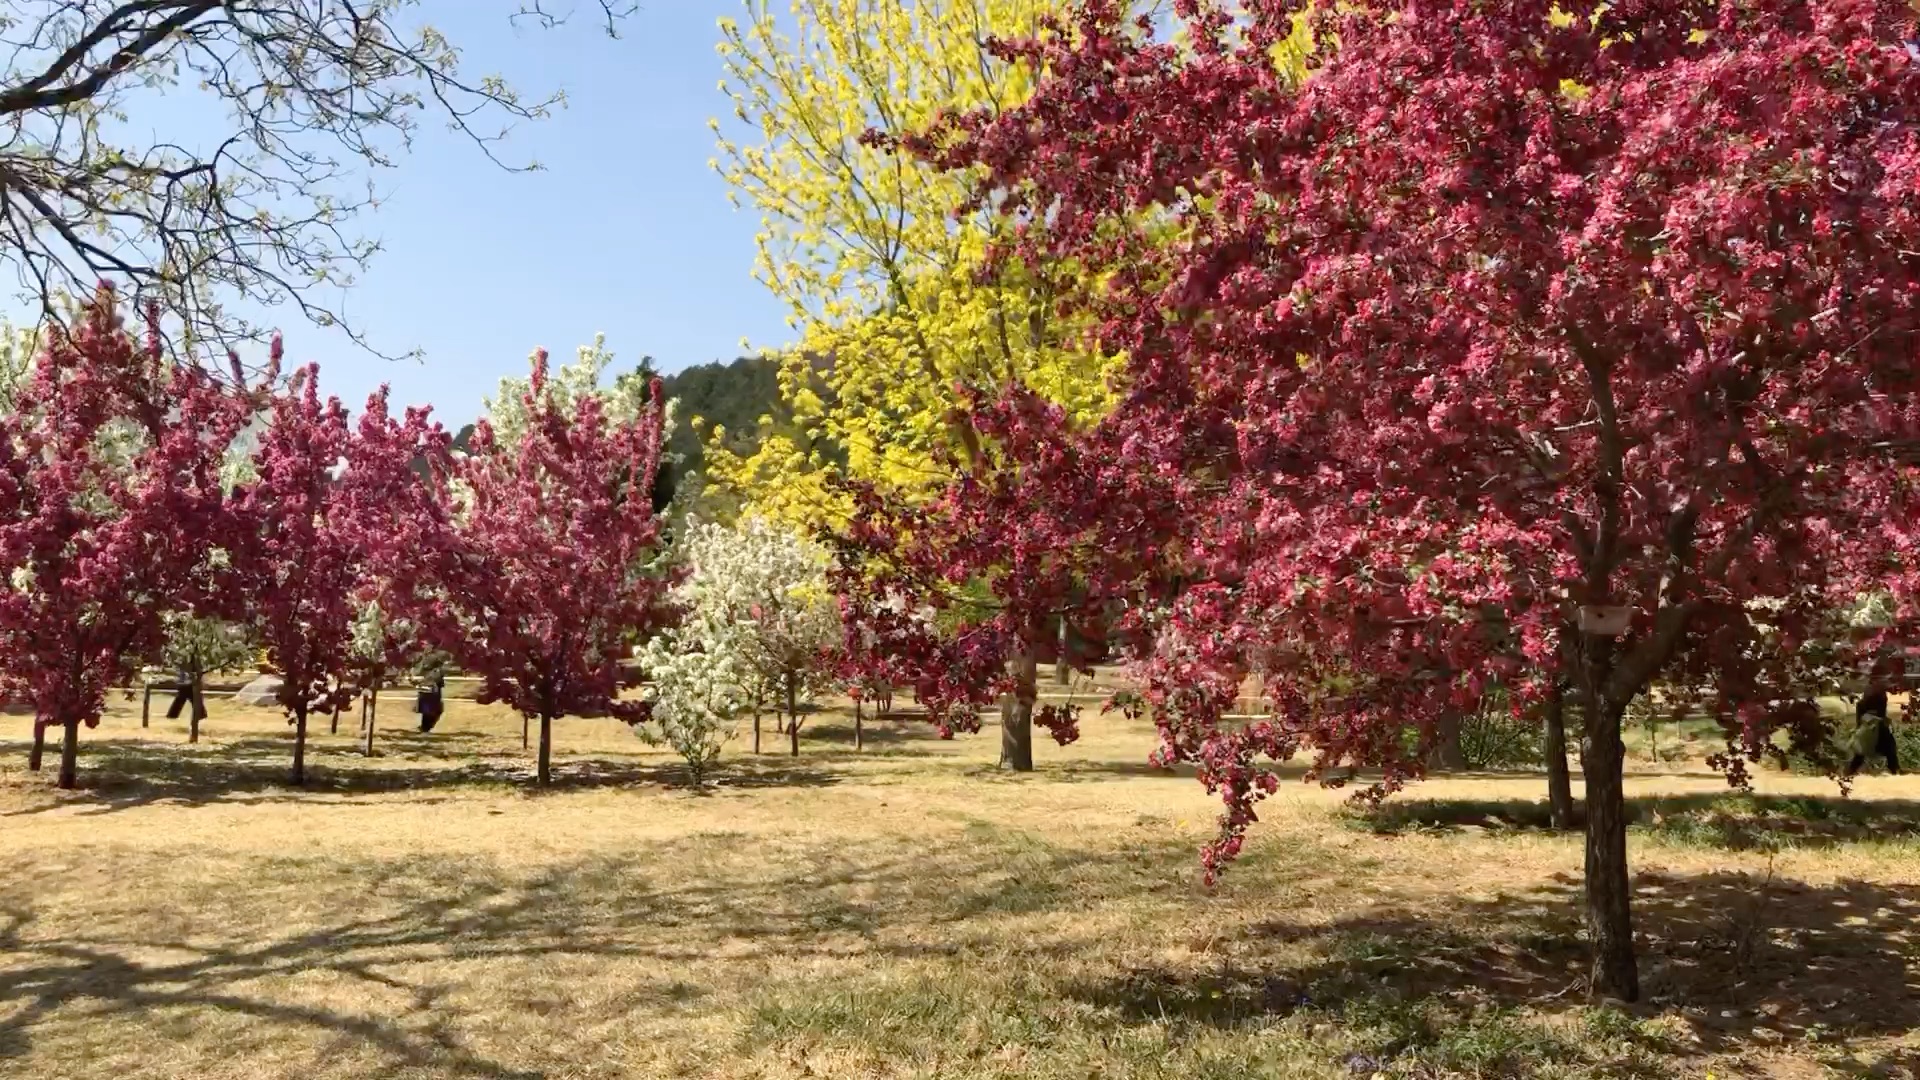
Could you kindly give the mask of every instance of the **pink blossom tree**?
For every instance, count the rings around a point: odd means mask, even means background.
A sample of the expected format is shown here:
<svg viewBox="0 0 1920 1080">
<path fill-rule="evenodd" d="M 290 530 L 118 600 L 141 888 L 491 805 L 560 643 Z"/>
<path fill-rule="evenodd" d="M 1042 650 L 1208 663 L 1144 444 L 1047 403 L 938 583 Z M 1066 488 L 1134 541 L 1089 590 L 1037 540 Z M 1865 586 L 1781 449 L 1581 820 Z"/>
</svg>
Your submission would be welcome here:
<svg viewBox="0 0 1920 1080">
<path fill-rule="evenodd" d="M 383 525 L 390 519 L 395 488 L 420 482 L 409 466 L 414 449 L 428 434 L 424 412 L 411 413 L 407 425 L 395 425 L 389 417 L 384 387 L 371 397 L 356 433 L 340 400 L 320 397 L 317 365 L 301 368 L 269 402 L 267 420 L 253 457 L 253 480 L 235 492 L 233 513 L 236 524 L 235 569 L 242 596 L 281 681 L 277 699 L 295 730 L 291 782 L 304 784 L 308 722 L 314 714 L 336 713 L 351 700 L 356 600 L 380 555 L 395 542 Z"/>
<path fill-rule="evenodd" d="M 1088 578 L 1131 609 L 1164 759 L 1190 759 L 1227 806 L 1208 872 L 1235 854 L 1276 774 L 1261 763 L 1312 753 L 1316 775 L 1338 783 L 1360 765 L 1385 770 L 1374 796 L 1421 774 L 1444 717 L 1473 709 L 1502 681 L 1524 708 L 1564 682 L 1585 726 L 1586 912 L 1597 992 L 1636 996 L 1622 782 L 1622 712 L 1658 678 L 1682 678 L 1727 732 L 1719 763 L 1736 783 L 1779 736 L 1811 748 L 1826 732 L 1800 677 L 1834 610 L 1884 585 L 1913 626 L 1911 449 L 1920 433 L 1920 53 L 1914 8 L 1903 0 L 1620 1 L 1571 18 L 1548 1 L 1405 0 L 1385 7 L 1254 0 L 1236 18 L 1215 2 L 1185 3 L 1190 44 L 1148 41 L 1110 0 L 1095 0 L 1073 31 L 1001 48 L 1033 58 L 1049 75 L 1022 108 L 958 121 L 915 145 L 922 154 L 982 170 L 999 206 L 1020 219 L 1020 258 L 1076 258 L 1112 285 L 1096 304 L 1102 346 L 1127 353 L 1126 398 L 1076 449 L 1092 478 L 1029 494 L 1056 507 L 1058 525 L 1032 541 L 1128 571 Z M 1246 725 L 1222 719 L 1246 672 L 1260 672 L 1275 718 Z M 1304 19 L 1313 35 L 1302 78 L 1274 59 Z M 951 578 L 990 564 L 954 539 Z M 1028 422 L 1032 461 L 1063 440 Z M 1024 395 L 1012 387 L 994 407 L 1017 421 Z"/>
<path fill-rule="evenodd" d="M 537 777 L 542 786 L 551 781 L 552 724 L 562 716 L 614 716 L 632 723 L 645 718 L 645 703 L 621 698 L 621 661 L 637 642 L 667 622 L 672 574 L 655 571 L 661 525 L 650 500 L 661 452 L 664 404 L 659 380 L 654 380 L 647 403 L 633 419 L 609 416 L 599 395 L 584 394 L 569 402 L 548 392 L 547 353 L 537 352 L 516 415 L 524 417 L 525 432 L 511 445 L 499 441 L 486 418 L 477 423 L 466 457 L 435 464 L 444 542 L 421 545 L 432 585 L 417 594 L 419 633 L 483 680 L 481 702 L 503 702 L 539 726 Z"/>
<path fill-rule="evenodd" d="M 224 513 L 220 468 L 223 456 L 250 412 L 244 398 L 196 367 L 165 359 L 153 311 L 144 345 L 129 335 L 116 312 L 114 291 L 104 285 L 68 328 L 48 327 L 45 345 L 0 425 L 0 564 L 9 576 L 0 585 L 0 654 L 11 687 L 36 709 L 30 768 L 39 769 L 44 735 L 49 726 L 63 733 L 58 786 L 75 786 L 79 728 L 98 726 L 108 689 L 161 646 L 165 613 L 204 601 L 217 571 L 211 559 Z"/>
</svg>

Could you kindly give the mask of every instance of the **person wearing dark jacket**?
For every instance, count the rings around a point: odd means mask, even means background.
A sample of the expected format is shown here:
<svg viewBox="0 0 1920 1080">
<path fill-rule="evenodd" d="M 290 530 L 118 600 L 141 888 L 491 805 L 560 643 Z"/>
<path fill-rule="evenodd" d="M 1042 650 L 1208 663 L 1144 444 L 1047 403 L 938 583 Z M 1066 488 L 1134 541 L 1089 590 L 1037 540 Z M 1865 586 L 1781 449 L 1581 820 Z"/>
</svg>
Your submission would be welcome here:
<svg viewBox="0 0 1920 1080">
<path fill-rule="evenodd" d="M 193 718 L 197 721 L 204 721 L 208 715 L 199 690 L 199 679 L 193 673 L 185 671 L 176 672 L 176 694 L 166 714 L 167 719 L 177 719 L 185 708 L 190 704 L 193 709 Z"/>
<path fill-rule="evenodd" d="M 1851 776 L 1861 768 L 1869 756 L 1883 757 L 1887 762 L 1889 774 L 1897 775 L 1901 772 L 1898 759 L 1897 743 L 1892 731 L 1889 713 L 1888 695 L 1882 682 L 1877 679 L 1871 682 L 1856 705 L 1856 726 L 1853 749 L 1854 753 L 1846 769 L 1846 775 Z"/>
<path fill-rule="evenodd" d="M 444 713 L 444 675 L 436 672 L 426 682 L 419 686 L 417 693 L 416 709 L 421 719 L 420 729 L 422 733 L 430 733 Z"/>
</svg>

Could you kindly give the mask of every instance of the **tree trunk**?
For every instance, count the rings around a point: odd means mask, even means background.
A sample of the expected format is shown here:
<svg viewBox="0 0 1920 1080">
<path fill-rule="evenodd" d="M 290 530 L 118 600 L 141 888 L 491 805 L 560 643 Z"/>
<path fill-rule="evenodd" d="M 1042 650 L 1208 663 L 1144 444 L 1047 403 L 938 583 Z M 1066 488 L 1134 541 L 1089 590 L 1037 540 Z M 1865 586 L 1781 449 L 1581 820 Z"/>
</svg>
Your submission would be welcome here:
<svg viewBox="0 0 1920 1080">
<path fill-rule="evenodd" d="M 523 750 L 530 747 L 530 719 L 528 715 L 523 713 Z"/>
<path fill-rule="evenodd" d="M 854 749 L 859 752 L 863 747 L 863 718 L 864 704 L 862 700 L 856 699 L 855 703 L 854 732 Z"/>
<path fill-rule="evenodd" d="M 1605 699 L 1602 688 L 1612 668 L 1613 641 L 1590 634 L 1583 641 L 1587 652 L 1581 698 L 1586 727 L 1586 842 L 1585 859 L 1586 925 L 1592 952 L 1591 987 L 1594 995 L 1636 1001 L 1639 992 L 1630 905 L 1630 882 L 1626 858 L 1626 823 L 1623 786 L 1624 747 L 1620 728 L 1624 708 Z"/>
<path fill-rule="evenodd" d="M 365 756 L 370 758 L 374 752 L 375 714 L 374 701 L 378 691 L 370 689 L 362 707 L 364 740 L 363 752 Z"/>
<path fill-rule="evenodd" d="M 34 726 L 34 734 L 32 746 L 30 751 L 28 767 L 32 771 L 37 772 L 41 769 L 43 757 L 45 726 L 36 714 Z"/>
<path fill-rule="evenodd" d="M 297 786 L 305 783 L 305 756 L 307 729 L 307 709 L 303 704 L 295 708 L 295 742 L 291 778 L 291 783 Z"/>
<path fill-rule="evenodd" d="M 761 752 L 762 726 L 762 712 L 756 707 L 753 711 L 753 753 L 757 755 Z"/>
<path fill-rule="evenodd" d="M 1461 739 L 1462 718 L 1457 711 L 1448 708 L 1441 713 L 1435 723 L 1435 741 L 1429 755 L 1428 767 L 1436 772 L 1463 771 L 1468 767 Z"/>
<path fill-rule="evenodd" d="M 79 721 L 75 719 L 68 719 L 63 725 L 63 735 L 61 759 L 57 783 L 57 787 L 70 790 L 75 787 L 77 776 L 77 756 Z"/>
<path fill-rule="evenodd" d="M 189 744 L 197 744 L 200 732 L 201 717 L 204 711 L 202 683 L 202 676 L 195 674 L 192 679 L 192 698 L 189 708 Z"/>
<path fill-rule="evenodd" d="M 797 714 L 796 689 L 792 679 L 788 679 L 785 692 L 787 719 L 787 728 L 790 739 L 791 756 L 798 758 L 800 752 L 799 735 L 799 725 Z"/>
<path fill-rule="evenodd" d="M 1055 680 L 1058 685 L 1069 685 L 1071 677 L 1071 669 L 1068 658 L 1069 636 L 1069 625 L 1066 618 L 1062 617 L 1059 622 L 1057 646 L 1058 650 L 1055 667 Z"/>
<path fill-rule="evenodd" d="M 339 721 L 340 709 L 337 699 L 332 709 L 331 713 L 330 734 L 337 735 L 339 728 Z"/>
<path fill-rule="evenodd" d="M 1002 736 L 999 768 L 1021 772 L 1033 771 L 1031 722 L 1037 691 L 1036 682 L 1037 664 L 1031 651 L 1023 651 L 1010 662 L 1015 681 L 1014 692 L 1002 700 Z"/>
<path fill-rule="evenodd" d="M 1565 730 L 1564 686 L 1556 680 L 1545 705 L 1544 730 L 1544 754 L 1547 773 L 1551 825 L 1556 830 L 1571 830 L 1574 814 Z"/>
<path fill-rule="evenodd" d="M 552 717 L 544 712 L 541 717 L 537 773 L 538 783 L 543 786 L 548 785 L 551 779 L 551 735 Z M 523 717 L 523 728 L 526 723 Z"/>
<path fill-rule="evenodd" d="M 145 729 L 149 727 L 150 719 L 150 708 L 153 686 L 149 683 L 144 686 L 143 696 L 141 728 Z"/>
</svg>

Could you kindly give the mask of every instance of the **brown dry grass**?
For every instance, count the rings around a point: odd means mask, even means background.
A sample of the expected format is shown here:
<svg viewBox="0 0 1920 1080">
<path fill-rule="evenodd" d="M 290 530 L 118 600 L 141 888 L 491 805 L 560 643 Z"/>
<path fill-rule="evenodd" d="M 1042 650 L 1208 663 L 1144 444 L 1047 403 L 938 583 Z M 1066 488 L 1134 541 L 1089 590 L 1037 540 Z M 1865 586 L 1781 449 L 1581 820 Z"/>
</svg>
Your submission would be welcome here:
<svg viewBox="0 0 1920 1080">
<path fill-rule="evenodd" d="M 0 1074 L 39 1077 L 886 1077 L 1759 1076 L 1912 1076 L 1920 1057 L 1913 983 L 1920 872 L 1920 780 L 1867 777 L 1853 808 L 1817 779 L 1764 775 L 1761 789 L 1786 801 L 1740 802 L 1696 764 L 1634 777 L 1645 823 L 1633 838 L 1649 1004 L 1627 1011 L 1585 1005 L 1578 983 L 1577 840 L 1527 827 L 1538 778 L 1484 775 L 1427 784 L 1393 817 L 1354 823 L 1332 793 L 1290 784 L 1268 803 L 1243 862 L 1211 893 L 1198 884 L 1194 848 L 1209 833 L 1216 804 L 1193 780 L 1143 767 L 1150 732 L 1114 718 L 1089 718 L 1081 745 L 1041 748 L 1035 775 L 996 775 L 994 732 L 943 743 L 909 724 L 881 724 L 862 755 L 831 716 L 810 725 L 799 761 L 731 748 L 722 786 L 707 795 L 682 790 L 675 764 L 609 720 L 560 724 L 556 791 L 532 794 L 516 717 L 458 701 L 433 736 L 389 731 L 372 761 L 354 754 L 351 731 L 318 737 L 310 790 L 286 790 L 287 733 L 274 715 L 217 704 L 202 746 L 187 747 L 178 721 L 143 731 L 125 703 L 84 740 L 82 791 L 62 796 L 22 769 L 21 717 L 1 751 Z"/>
</svg>

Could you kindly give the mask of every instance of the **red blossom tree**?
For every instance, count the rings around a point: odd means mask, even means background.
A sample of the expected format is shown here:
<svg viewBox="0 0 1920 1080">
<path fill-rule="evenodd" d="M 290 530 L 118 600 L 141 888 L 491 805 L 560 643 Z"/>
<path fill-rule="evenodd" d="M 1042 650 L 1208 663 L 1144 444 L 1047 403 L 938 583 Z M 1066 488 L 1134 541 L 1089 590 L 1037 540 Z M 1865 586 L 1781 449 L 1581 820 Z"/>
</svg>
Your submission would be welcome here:
<svg viewBox="0 0 1920 1080">
<path fill-rule="evenodd" d="M 317 364 L 300 369 L 270 400 L 266 424 L 254 453 L 252 481 L 234 493 L 236 596 L 241 597 L 282 680 L 277 698 L 295 732 L 291 781 L 304 783 L 307 723 L 314 714 L 336 713 L 350 701 L 355 599 L 384 553 L 391 555 L 400 535 L 391 526 L 396 502 L 421 483 L 409 466 L 415 451 L 430 435 L 424 411 L 412 411 L 403 425 L 390 420 L 384 387 L 370 398 L 356 433 L 340 400 L 319 396 Z"/>
<path fill-rule="evenodd" d="M 1564 680 L 1585 735 L 1587 920 L 1596 993 L 1637 995 L 1624 830 L 1621 715 L 1659 677 L 1683 680 L 1728 732 L 1720 764 L 1737 783 L 1779 732 L 1804 749 L 1824 740 L 1823 720 L 1800 677 L 1834 610 L 1875 585 L 1892 587 L 1908 627 L 1915 612 L 1902 524 L 1913 512 L 1920 310 L 1920 35 L 1907 0 L 1622 0 L 1568 17 L 1547 0 L 1410 0 L 1365 6 L 1250 0 L 1236 19 L 1205 0 L 1184 0 L 1192 47 L 1146 41 L 1109 0 L 1094 0 L 1074 31 L 1002 48 L 1041 63 L 1048 75 L 1026 106 L 945 126 L 916 149 L 952 165 L 986 166 L 987 188 L 1026 225 L 1020 256 L 1079 259 L 1112 283 L 1099 305 L 1101 344 L 1128 353 L 1126 399 L 1078 448 L 1092 476 L 1025 493 L 1029 506 L 1058 505 L 1053 549 L 1140 571 L 1089 577 L 1110 596 L 1154 600 L 1132 608 L 1165 759 L 1190 759 L 1228 805 L 1208 873 L 1233 855 L 1275 775 L 1260 763 L 1312 752 L 1322 778 L 1379 766 L 1378 795 L 1421 773 L 1441 718 L 1477 708 L 1497 680 L 1526 707 Z M 1221 718 L 1247 671 L 1259 671 L 1275 717 L 1243 726 Z M 1320 45 L 1296 82 L 1272 58 L 1301 17 Z M 1067 437 L 1029 423 L 1030 456 Z M 989 556 L 949 537 L 942 544 L 977 569 Z M 1017 388 L 998 407 L 1019 416 Z"/>
<path fill-rule="evenodd" d="M 153 311 L 145 344 L 131 338 L 116 313 L 114 292 L 104 285 L 71 328 L 48 327 L 49 339 L 8 414 L 0 419 L 0 565 L 9 577 L 0 583 L 0 653 L 10 689 L 31 701 L 36 712 L 31 767 L 38 770 L 45 729 L 59 727 L 63 737 L 58 786 L 75 785 L 79 727 L 98 725 L 108 689 L 159 648 L 166 611 L 191 607 L 205 600 L 215 573 L 210 558 L 224 512 L 219 472 L 224 452 L 244 423 L 250 406 L 197 367 L 170 362 L 163 356 Z"/>
<path fill-rule="evenodd" d="M 650 500 L 661 452 L 664 400 L 659 379 L 652 380 L 650 403 L 635 420 L 609 418 L 598 395 L 585 394 L 569 406 L 546 392 L 547 358 L 544 350 L 535 356 L 528 390 L 522 395 L 527 434 L 514 445 L 501 444 L 484 418 L 476 426 L 466 457 L 435 463 L 445 542 L 422 547 L 430 587 L 417 596 L 419 633 L 483 680 L 480 701 L 505 703 L 539 725 L 538 783 L 551 781 L 551 723 L 562 716 L 615 716 L 631 723 L 645 718 L 643 702 L 621 699 L 621 662 L 636 640 L 658 629 L 671 614 L 665 597 L 673 578 L 653 571 L 662 526 Z"/>
<path fill-rule="evenodd" d="M 844 535 L 836 584 L 851 647 L 842 660 L 844 677 L 904 680 L 943 736 L 980 730 L 979 711 L 997 697 L 1001 702 L 1001 767 L 1021 772 L 1033 769 L 1032 727 L 1037 723 L 1062 745 L 1078 739 L 1077 707 L 1037 704 L 1037 654 L 1057 641 L 1059 622 L 1098 623 L 1106 599 L 1125 593 L 1141 577 L 1133 548 L 1090 548 L 1095 521 L 1121 530 L 1139 507 L 1151 514 L 1160 503 L 1143 495 L 1135 479 L 1116 471 L 1102 448 L 1071 431 L 1060 407 L 1010 388 L 1000 399 L 961 387 L 964 408 L 949 418 L 956 433 L 955 481 L 921 506 L 886 499 L 869 489 L 855 490 L 855 513 Z"/>
</svg>

